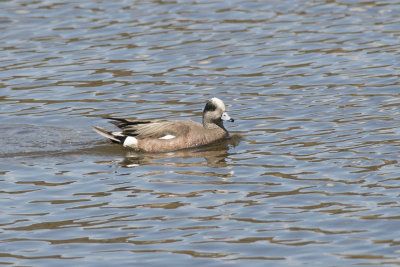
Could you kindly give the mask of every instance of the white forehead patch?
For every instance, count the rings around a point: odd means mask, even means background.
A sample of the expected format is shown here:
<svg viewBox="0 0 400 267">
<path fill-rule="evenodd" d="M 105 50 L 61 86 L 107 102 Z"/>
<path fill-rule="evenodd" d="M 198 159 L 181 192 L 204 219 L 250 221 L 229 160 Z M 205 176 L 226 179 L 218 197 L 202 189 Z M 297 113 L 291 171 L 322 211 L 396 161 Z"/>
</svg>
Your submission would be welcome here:
<svg viewBox="0 0 400 267">
<path fill-rule="evenodd" d="M 219 99 L 215 97 L 210 100 L 210 101 L 218 108 L 224 111 L 225 111 L 225 105 L 222 100 Z"/>
</svg>

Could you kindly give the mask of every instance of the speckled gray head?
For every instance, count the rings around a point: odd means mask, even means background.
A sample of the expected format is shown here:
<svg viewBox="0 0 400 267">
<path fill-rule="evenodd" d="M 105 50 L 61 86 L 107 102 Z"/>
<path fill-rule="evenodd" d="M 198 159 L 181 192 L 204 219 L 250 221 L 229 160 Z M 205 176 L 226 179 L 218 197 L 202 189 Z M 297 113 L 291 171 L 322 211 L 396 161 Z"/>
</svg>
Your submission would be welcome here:
<svg viewBox="0 0 400 267">
<path fill-rule="evenodd" d="M 211 115 L 207 115 L 210 117 L 214 117 L 214 119 L 216 119 L 226 121 L 234 122 L 234 119 L 230 117 L 226 111 L 226 108 L 224 102 L 220 99 L 215 97 L 213 98 L 212 98 L 207 102 L 203 112 L 204 112 L 204 114 L 213 112 L 215 114 Z"/>
</svg>

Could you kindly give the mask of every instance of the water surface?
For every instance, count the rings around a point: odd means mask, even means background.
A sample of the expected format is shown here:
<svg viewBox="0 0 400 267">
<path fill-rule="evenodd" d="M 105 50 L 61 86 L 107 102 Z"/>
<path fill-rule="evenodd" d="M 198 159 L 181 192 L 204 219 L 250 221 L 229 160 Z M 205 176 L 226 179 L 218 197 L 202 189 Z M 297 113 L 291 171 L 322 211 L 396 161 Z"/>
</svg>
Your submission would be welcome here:
<svg viewBox="0 0 400 267">
<path fill-rule="evenodd" d="M 400 264 L 399 161 L 400 140 L 399 135 L 400 4 L 395 1 L 123 1 L 4 1 L 0 2 L 0 132 L 0 204 L 0 264 L 8 266 L 53 266 L 57 264 L 80 266 L 98 266 L 144 264 L 148 266 L 226 265 L 279 266 L 394 266 Z M 200 121 L 205 100 L 215 96 L 223 99 L 235 123 L 226 125 L 232 135 L 231 139 L 198 149 L 168 153 L 144 154 L 120 148 L 91 131 L 91 125 L 111 128 L 103 116 L 123 116 L 135 118 L 190 119 Z"/>
</svg>

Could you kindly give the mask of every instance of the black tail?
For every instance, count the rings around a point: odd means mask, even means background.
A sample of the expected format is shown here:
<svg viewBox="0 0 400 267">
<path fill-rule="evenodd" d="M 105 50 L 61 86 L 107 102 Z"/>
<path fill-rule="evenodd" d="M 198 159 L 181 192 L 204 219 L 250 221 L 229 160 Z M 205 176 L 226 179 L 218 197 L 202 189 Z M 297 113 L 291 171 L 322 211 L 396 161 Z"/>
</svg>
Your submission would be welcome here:
<svg viewBox="0 0 400 267">
<path fill-rule="evenodd" d="M 107 138 L 113 142 L 115 143 L 122 144 L 123 144 L 127 136 L 123 135 L 119 133 L 114 133 L 106 130 L 102 128 L 97 126 L 93 126 L 93 130 L 99 134 Z"/>
</svg>

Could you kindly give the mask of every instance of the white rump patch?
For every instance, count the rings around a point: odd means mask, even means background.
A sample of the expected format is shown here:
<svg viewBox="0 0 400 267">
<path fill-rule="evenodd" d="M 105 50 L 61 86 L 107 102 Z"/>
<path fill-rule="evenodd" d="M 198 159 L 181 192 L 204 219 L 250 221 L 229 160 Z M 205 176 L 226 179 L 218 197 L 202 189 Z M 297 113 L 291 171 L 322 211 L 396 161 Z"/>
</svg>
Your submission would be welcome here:
<svg viewBox="0 0 400 267">
<path fill-rule="evenodd" d="M 158 139 L 161 139 L 166 140 L 175 138 L 175 136 L 171 135 L 168 134 L 168 135 L 163 136 Z"/>
<path fill-rule="evenodd" d="M 125 147 L 137 148 L 137 144 L 138 142 L 136 138 L 131 136 L 128 136 L 125 140 L 123 144 L 124 148 Z"/>
</svg>

